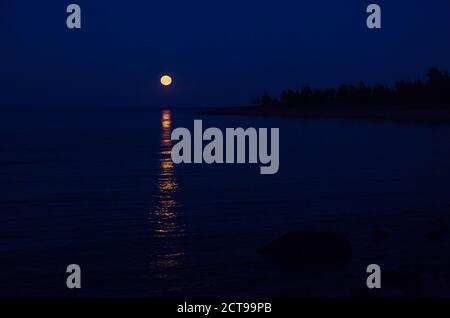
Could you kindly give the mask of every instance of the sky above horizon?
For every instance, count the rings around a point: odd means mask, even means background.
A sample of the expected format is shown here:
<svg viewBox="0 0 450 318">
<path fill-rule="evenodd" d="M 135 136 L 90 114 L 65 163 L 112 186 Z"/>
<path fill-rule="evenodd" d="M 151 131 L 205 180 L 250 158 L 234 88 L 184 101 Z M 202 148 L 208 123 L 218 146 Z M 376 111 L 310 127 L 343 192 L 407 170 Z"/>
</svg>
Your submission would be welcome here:
<svg viewBox="0 0 450 318">
<path fill-rule="evenodd" d="M 197 0 L 145 1 L 92 0 L 50 1 L 0 0 L 0 34 L 2 45 L 0 52 L 0 107 L 137 107 L 245 105 L 251 102 L 251 98 L 266 92 L 276 95 L 289 88 L 296 89 L 306 85 L 318 88 L 337 86 L 344 83 L 356 83 L 363 80 L 369 84 L 384 83 L 390 85 L 397 79 L 424 79 L 427 71 L 431 66 L 450 71 L 450 2 L 444 0 L 348 1 L 319 0 L 315 1 L 283 0 L 272 1 L 254 0 L 201 1 Z M 366 26 L 366 6 L 371 3 L 378 3 L 382 9 L 382 30 L 369 30 Z M 81 5 L 82 30 L 69 30 L 66 26 L 66 8 L 71 2 Z M 175 84 L 163 89 L 158 80 L 164 74 L 171 74 Z"/>
</svg>

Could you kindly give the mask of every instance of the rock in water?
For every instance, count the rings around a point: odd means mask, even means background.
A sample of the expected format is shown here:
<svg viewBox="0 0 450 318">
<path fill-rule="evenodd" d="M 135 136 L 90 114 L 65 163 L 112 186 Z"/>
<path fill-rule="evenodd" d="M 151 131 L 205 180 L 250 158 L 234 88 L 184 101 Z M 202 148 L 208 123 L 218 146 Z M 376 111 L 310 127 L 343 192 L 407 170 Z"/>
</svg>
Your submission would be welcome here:
<svg viewBox="0 0 450 318">
<path fill-rule="evenodd" d="M 307 232 L 302 231 L 298 232 L 291 232 L 283 235 L 279 238 L 258 249 L 258 253 L 263 256 L 278 262 L 289 264 L 324 264 L 335 263 L 341 261 L 349 260 L 352 255 L 352 248 L 350 243 L 345 236 L 337 233 L 321 232 Z"/>
</svg>

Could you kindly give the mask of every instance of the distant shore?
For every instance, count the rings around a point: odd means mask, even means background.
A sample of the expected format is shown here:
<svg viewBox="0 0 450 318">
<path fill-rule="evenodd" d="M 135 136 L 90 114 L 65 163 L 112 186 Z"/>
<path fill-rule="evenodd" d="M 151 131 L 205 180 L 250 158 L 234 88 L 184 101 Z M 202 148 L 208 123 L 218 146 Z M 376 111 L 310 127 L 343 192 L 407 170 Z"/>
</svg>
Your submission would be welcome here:
<svg viewBox="0 0 450 318">
<path fill-rule="evenodd" d="M 362 109 L 354 108 L 318 107 L 301 109 L 297 108 L 283 107 L 244 106 L 240 107 L 232 107 L 214 108 L 196 112 L 201 115 L 239 116 L 277 117 L 312 119 L 352 119 L 378 121 L 433 123 L 450 124 L 450 110 L 434 108 L 428 109 L 410 109 L 397 107 L 389 108 L 387 107 L 378 109 L 372 108 Z"/>
</svg>

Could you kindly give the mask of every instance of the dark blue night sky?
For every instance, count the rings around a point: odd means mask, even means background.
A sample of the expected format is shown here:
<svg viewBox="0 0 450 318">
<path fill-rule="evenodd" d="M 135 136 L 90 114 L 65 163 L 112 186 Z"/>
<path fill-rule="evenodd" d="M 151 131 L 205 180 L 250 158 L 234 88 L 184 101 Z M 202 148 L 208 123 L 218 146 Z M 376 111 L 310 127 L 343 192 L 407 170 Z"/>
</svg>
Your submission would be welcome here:
<svg viewBox="0 0 450 318">
<path fill-rule="evenodd" d="M 0 102 L 2 107 L 92 107 L 105 107 L 215 106 L 248 104 L 252 97 L 267 91 L 275 95 L 287 88 L 298 88 L 306 84 L 316 87 L 335 86 L 344 83 L 353 83 L 364 80 L 371 85 L 380 82 L 390 84 L 397 79 L 424 78 L 430 65 L 450 71 L 450 4 L 449 0 L 344 1 L 324 0 L 310 1 L 266 0 L 188 1 L 126 1 L 104 0 L 48 1 L 1 0 L 0 5 L 0 35 L 2 43 L 0 55 Z M 66 6 L 74 1 L 82 7 L 82 30 L 68 30 L 66 26 Z M 366 26 L 366 6 L 373 2 L 382 6 L 382 30 L 369 30 Z M 174 77 L 175 85 L 165 90 L 159 86 L 159 76 L 167 72 Z"/>
</svg>

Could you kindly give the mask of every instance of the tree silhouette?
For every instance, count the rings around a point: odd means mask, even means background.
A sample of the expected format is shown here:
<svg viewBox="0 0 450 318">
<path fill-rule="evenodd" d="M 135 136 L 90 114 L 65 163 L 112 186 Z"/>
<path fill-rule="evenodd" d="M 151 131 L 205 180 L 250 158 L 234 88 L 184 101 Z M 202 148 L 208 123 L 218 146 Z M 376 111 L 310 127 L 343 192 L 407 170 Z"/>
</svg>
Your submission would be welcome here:
<svg viewBox="0 0 450 318">
<path fill-rule="evenodd" d="M 268 107 L 282 107 L 301 108 L 317 106 L 350 107 L 369 107 L 373 108 L 382 107 L 395 107 L 416 108 L 445 107 L 450 108 L 450 77 L 447 72 L 443 72 L 435 68 L 428 70 L 426 83 L 420 80 L 412 81 L 401 80 L 396 82 L 393 89 L 381 84 L 379 84 L 372 88 L 368 87 L 362 80 L 358 86 L 348 85 L 341 85 L 336 89 L 330 88 L 322 90 L 315 90 L 308 86 L 305 86 L 299 90 L 288 89 L 282 93 L 279 99 L 271 97 L 267 92 L 259 98 L 257 104 Z"/>
</svg>

